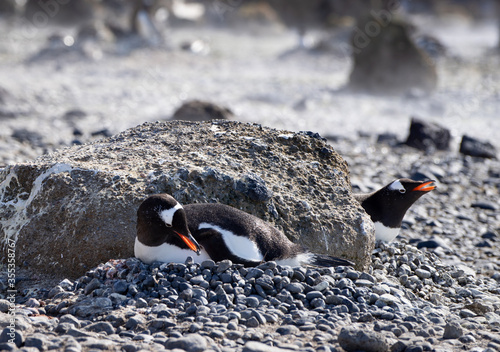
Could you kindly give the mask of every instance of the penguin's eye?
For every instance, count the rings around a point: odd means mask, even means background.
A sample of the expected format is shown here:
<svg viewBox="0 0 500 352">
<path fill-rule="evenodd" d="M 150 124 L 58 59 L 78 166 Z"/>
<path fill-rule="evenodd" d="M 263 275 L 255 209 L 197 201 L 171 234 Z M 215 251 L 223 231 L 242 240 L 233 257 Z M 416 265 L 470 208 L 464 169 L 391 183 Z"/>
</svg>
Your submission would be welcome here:
<svg viewBox="0 0 500 352">
<path fill-rule="evenodd" d="M 406 193 L 406 189 L 402 188 L 404 189 L 399 189 L 399 192 L 402 194 Z"/>
</svg>

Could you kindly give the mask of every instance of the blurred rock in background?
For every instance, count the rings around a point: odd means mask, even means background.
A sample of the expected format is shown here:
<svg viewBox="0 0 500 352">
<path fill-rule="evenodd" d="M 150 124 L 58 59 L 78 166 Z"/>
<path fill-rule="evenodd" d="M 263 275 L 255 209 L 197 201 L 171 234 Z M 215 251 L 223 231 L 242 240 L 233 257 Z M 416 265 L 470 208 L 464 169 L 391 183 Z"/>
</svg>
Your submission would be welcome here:
<svg viewBox="0 0 500 352">
<path fill-rule="evenodd" d="M 365 8 L 364 12 L 358 20 L 357 25 L 353 30 L 351 39 L 353 60 L 353 66 L 349 84 L 351 88 L 375 93 L 404 93 L 417 89 L 428 93 L 435 88 L 437 83 L 437 74 L 434 62 L 425 52 L 417 47 L 410 35 L 411 25 L 398 13 L 402 10 L 398 4 L 394 8 L 384 0 L 377 5 Z"/>
<path fill-rule="evenodd" d="M 306 32 L 312 28 L 324 28 L 327 24 L 333 9 L 332 3 L 327 0 L 311 0 L 307 1 L 297 0 L 269 0 L 269 4 L 275 9 L 278 16 L 286 26 L 293 28 L 297 31 L 299 48 L 305 48 L 309 46 L 306 39 Z"/>
<path fill-rule="evenodd" d="M 189 100 L 191 101 L 184 102 L 174 113 L 171 120 L 198 121 L 196 122 L 204 121 L 220 119 L 232 119 L 234 116 L 233 112 L 228 108 L 223 106 L 220 106 L 211 102 L 196 100 Z"/>
</svg>

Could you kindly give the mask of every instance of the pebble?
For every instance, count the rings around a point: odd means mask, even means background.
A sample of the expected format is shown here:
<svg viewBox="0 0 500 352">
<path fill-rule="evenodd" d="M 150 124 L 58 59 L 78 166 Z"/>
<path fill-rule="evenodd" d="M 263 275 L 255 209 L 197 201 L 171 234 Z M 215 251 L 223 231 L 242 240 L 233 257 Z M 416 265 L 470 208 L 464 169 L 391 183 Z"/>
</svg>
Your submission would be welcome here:
<svg viewBox="0 0 500 352">
<path fill-rule="evenodd" d="M 0 299 L 0 312 L 5 313 L 7 313 L 9 310 L 9 306 L 10 308 L 11 304 L 8 300 L 4 299 Z"/>
<path fill-rule="evenodd" d="M 376 332 L 356 327 L 343 327 L 338 336 L 338 340 L 342 348 L 348 352 L 362 351 L 371 352 L 385 352 L 389 351 L 390 347 L 386 337 L 381 333 Z"/>
<path fill-rule="evenodd" d="M 253 341 L 248 341 L 243 347 L 243 352 L 288 352 L 297 351 L 294 349 L 280 348 L 267 345 L 259 342 Z"/>
<path fill-rule="evenodd" d="M 448 322 L 445 326 L 443 336 L 444 339 L 456 339 L 460 338 L 463 334 L 463 330 L 459 322 L 455 321 L 451 321 L 453 322 Z"/>
<path fill-rule="evenodd" d="M 16 347 L 21 347 L 22 344 L 24 339 L 22 333 L 16 330 L 13 333 L 10 328 L 6 327 L 2 332 L 0 335 L 0 343 L 5 343 L 9 342 L 9 340 L 14 343 Z"/>
</svg>

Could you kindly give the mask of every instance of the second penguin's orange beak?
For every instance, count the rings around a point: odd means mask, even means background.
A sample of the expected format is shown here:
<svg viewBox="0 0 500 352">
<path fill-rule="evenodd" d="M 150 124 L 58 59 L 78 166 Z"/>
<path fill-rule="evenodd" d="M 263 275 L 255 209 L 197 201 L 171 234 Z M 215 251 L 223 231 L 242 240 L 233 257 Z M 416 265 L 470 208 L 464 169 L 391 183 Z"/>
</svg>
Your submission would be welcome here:
<svg viewBox="0 0 500 352">
<path fill-rule="evenodd" d="M 412 191 L 416 191 L 427 192 L 434 190 L 436 187 L 434 183 L 436 182 L 432 180 L 423 183 L 420 185 L 414 188 Z"/>
</svg>

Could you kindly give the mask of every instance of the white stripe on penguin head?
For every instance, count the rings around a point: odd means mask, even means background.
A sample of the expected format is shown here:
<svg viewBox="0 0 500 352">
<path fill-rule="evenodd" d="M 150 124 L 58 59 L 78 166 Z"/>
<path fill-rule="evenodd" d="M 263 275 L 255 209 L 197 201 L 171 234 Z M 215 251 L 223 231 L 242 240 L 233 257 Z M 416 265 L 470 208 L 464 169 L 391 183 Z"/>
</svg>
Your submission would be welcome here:
<svg viewBox="0 0 500 352">
<path fill-rule="evenodd" d="M 160 217 L 164 222 L 167 227 L 172 227 L 173 219 L 173 217 L 177 210 L 182 209 L 183 209 L 181 205 L 182 204 L 177 203 L 174 207 L 160 211 L 159 214 Z"/>
<path fill-rule="evenodd" d="M 390 190 L 394 190 L 398 191 L 402 193 L 406 192 L 406 190 L 402 184 L 401 184 L 400 180 L 395 180 L 389 185 L 388 189 Z"/>
</svg>

